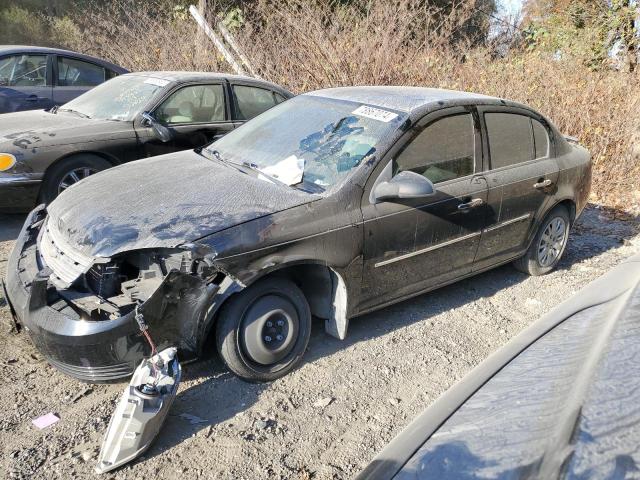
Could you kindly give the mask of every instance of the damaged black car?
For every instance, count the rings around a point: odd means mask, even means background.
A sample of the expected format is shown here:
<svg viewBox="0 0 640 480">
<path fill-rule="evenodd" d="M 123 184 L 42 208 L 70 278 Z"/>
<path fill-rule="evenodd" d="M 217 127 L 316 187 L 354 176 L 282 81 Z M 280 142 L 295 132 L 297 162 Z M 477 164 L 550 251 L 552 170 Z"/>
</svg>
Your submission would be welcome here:
<svg viewBox="0 0 640 480">
<path fill-rule="evenodd" d="M 29 215 L 8 263 L 6 289 L 16 320 L 26 328 L 39 350 L 61 371 L 87 381 L 104 381 L 129 376 L 141 358 L 151 352 L 134 317 L 142 318 L 158 348 L 178 347 L 182 360 L 198 357 L 214 344 L 227 366 L 244 380 L 269 381 L 288 373 L 300 362 L 309 341 L 312 317 L 324 320 L 327 333 L 343 340 L 349 319 L 508 262 L 531 275 L 542 275 L 554 269 L 564 252 L 571 226 L 587 202 L 591 179 L 591 161 L 587 150 L 561 135 L 549 120 L 524 105 L 482 95 L 433 89 L 398 87 L 352 87 L 318 91 L 300 96 L 276 106 L 203 149 L 173 153 L 123 165 L 92 176 L 62 193 L 48 208 L 39 207 Z"/>
</svg>

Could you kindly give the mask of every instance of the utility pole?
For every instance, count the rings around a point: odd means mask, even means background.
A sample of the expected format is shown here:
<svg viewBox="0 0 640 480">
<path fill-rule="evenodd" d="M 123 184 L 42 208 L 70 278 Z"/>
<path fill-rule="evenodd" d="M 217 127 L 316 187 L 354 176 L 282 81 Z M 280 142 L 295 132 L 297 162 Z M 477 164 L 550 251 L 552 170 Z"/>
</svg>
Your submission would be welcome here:
<svg viewBox="0 0 640 480">
<path fill-rule="evenodd" d="M 207 38 L 205 33 L 202 29 L 198 29 L 198 33 L 196 36 L 196 58 L 198 66 L 202 69 L 203 68 L 199 66 L 203 63 L 205 57 L 207 54 L 205 44 Z M 202 17 L 206 20 L 208 5 L 208 0 L 198 0 L 198 10 Z"/>
</svg>

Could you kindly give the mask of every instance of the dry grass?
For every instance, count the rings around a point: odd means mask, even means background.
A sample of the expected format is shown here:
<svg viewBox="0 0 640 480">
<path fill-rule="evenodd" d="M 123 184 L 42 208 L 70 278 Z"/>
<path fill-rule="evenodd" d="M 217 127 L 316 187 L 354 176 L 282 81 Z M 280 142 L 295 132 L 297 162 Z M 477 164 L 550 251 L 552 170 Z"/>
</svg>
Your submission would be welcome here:
<svg viewBox="0 0 640 480">
<path fill-rule="evenodd" d="M 298 0 L 255 0 L 241 27 L 233 31 L 237 41 L 261 77 L 283 85 L 297 93 L 318 88 L 343 85 L 412 85 L 460 89 L 508 98 L 531 105 L 553 120 L 563 132 L 578 137 L 590 150 L 594 159 L 593 199 L 617 208 L 640 211 L 640 155 L 638 131 L 640 96 L 638 77 L 615 71 L 592 72 L 578 59 L 568 58 L 558 61 L 543 53 L 522 51 L 512 53 L 506 58 L 493 58 L 488 47 L 472 47 L 473 39 L 463 37 L 464 25 L 470 15 L 471 2 L 461 2 L 453 13 L 443 17 L 417 0 L 375 1 L 358 0 L 345 7 L 333 8 L 325 2 Z M 146 8 L 123 0 L 93 10 L 76 19 L 82 31 L 68 41 L 71 47 L 108 58 L 133 70 L 165 69 L 176 70 L 229 70 L 228 66 L 207 41 L 198 35 L 196 25 L 184 11 Z M 210 13 L 210 19 L 224 8 L 218 5 Z"/>
</svg>

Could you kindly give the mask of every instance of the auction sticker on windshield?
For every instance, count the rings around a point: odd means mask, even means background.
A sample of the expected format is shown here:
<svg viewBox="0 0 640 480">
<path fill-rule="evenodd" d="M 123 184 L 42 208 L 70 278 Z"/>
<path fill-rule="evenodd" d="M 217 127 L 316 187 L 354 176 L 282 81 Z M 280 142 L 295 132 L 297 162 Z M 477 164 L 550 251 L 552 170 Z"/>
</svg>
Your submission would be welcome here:
<svg viewBox="0 0 640 480">
<path fill-rule="evenodd" d="M 354 114 L 365 117 L 384 122 L 388 122 L 396 118 L 398 114 L 366 105 L 362 105 L 352 112 Z"/>
</svg>

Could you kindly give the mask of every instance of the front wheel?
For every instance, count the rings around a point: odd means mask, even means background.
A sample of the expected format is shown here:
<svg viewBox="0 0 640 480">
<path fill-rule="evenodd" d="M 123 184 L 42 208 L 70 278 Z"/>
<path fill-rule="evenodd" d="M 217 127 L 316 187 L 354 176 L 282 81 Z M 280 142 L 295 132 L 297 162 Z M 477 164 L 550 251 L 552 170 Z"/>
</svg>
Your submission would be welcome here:
<svg viewBox="0 0 640 480">
<path fill-rule="evenodd" d="M 221 310 L 216 327 L 216 341 L 218 352 L 229 369 L 245 381 L 258 382 L 272 381 L 283 376 L 295 368 L 301 360 L 308 345 L 311 328 L 311 315 L 308 303 L 301 290 L 291 280 L 280 278 L 273 278 L 260 281 L 230 298 Z"/>
<path fill-rule="evenodd" d="M 557 206 L 549 213 L 541 225 L 532 243 L 524 256 L 514 261 L 514 266 L 519 270 L 525 273 L 536 276 L 543 275 L 549 272 L 555 268 L 563 254 L 567 244 L 571 222 L 567 209 L 563 206 Z"/>
<path fill-rule="evenodd" d="M 60 161 L 48 169 L 45 178 L 40 195 L 41 201 L 48 204 L 54 200 L 58 195 L 71 186 L 87 177 L 112 166 L 109 162 L 102 158 L 91 154 L 78 154 Z"/>
</svg>

